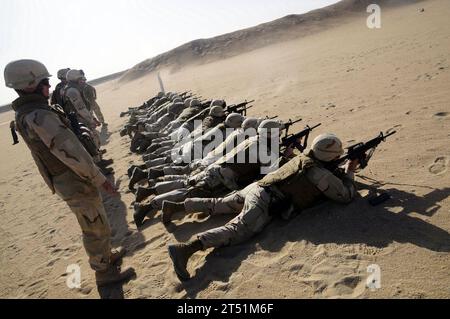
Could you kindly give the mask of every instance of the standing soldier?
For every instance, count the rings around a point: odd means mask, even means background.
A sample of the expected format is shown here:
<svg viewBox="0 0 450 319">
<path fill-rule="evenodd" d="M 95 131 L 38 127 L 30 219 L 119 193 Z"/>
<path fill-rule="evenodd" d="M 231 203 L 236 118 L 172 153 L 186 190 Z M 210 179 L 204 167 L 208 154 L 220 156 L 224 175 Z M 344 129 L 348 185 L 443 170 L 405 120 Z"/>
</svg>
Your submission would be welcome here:
<svg viewBox="0 0 450 319">
<path fill-rule="evenodd" d="M 86 82 L 86 78 L 82 77 L 80 82 L 82 87 L 82 91 L 81 92 L 84 98 L 89 105 L 88 107 L 89 107 L 92 113 L 94 113 L 97 118 L 103 126 L 107 126 L 108 125 L 105 121 L 104 116 L 101 111 L 100 107 L 96 101 L 97 97 L 96 89 L 92 86 Z M 80 71 L 83 75 L 84 76 L 84 73 L 81 69 Z"/>
<path fill-rule="evenodd" d="M 13 144 L 11 145 L 15 145 L 19 143 L 18 137 L 16 132 L 15 121 L 11 121 L 10 123 L 10 127 L 11 133 L 13 140 Z"/>
<path fill-rule="evenodd" d="M 94 164 L 91 157 L 86 151 L 77 138 L 57 113 L 53 112 L 48 103 L 50 86 L 48 78 L 51 76 L 43 64 L 34 60 L 18 60 L 8 64 L 4 70 L 4 74 L 6 86 L 15 90 L 20 97 L 12 103 L 15 113 L 17 129 L 26 143 L 41 174 L 49 188 L 66 202 L 75 215 L 82 230 L 84 247 L 89 257 L 90 266 L 96 273 L 96 282 L 100 286 L 123 281 L 134 275 L 134 270 L 130 268 L 121 270 L 115 265 L 126 254 L 124 249 L 111 250 L 110 238 L 111 232 L 98 187 L 102 187 L 107 192 L 113 195 L 118 194 L 116 190 Z"/>
<path fill-rule="evenodd" d="M 100 124 L 96 118 L 92 116 L 90 108 L 90 104 L 88 100 L 82 95 L 85 80 L 84 73 L 79 70 L 72 70 L 74 69 L 68 71 L 66 78 L 68 83 L 64 91 L 64 100 L 65 104 L 64 108 L 70 111 L 76 113 L 79 121 L 90 129 L 92 134 L 92 137 L 98 148 L 100 148 L 100 138 L 99 134 L 96 129 Z"/>
<path fill-rule="evenodd" d="M 75 70 L 73 69 L 68 71 L 66 77 L 68 82 L 64 90 L 64 108 L 67 113 L 75 113 L 79 122 L 88 128 L 93 141 L 96 147 L 99 151 L 97 156 L 94 156 L 94 160 L 97 166 L 99 166 L 104 174 L 109 174 L 113 173 L 113 170 L 106 167 L 113 163 L 113 159 L 107 160 L 102 160 L 101 155 L 106 151 L 100 151 L 101 142 L 99 133 L 96 129 L 100 124 L 96 118 L 92 115 L 90 108 L 91 105 L 84 95 L 83 91 L 85 79 L 84 74 L 81 70 Z"/>
<path fill-rule="evenodd" d="M 64 88 L 67 84 L 66 76 L 70 68 L 65 68 L 67 69 L 61 69 L 57 72 L 57 76 L 58 78 L 61 82 L 57 84 L 52 94 L 51 101 L 51 105 L 59 105 L 62 107 L 64 106 L 63 99 L 63 90 Z M 63 107 L 64 111 L 66 110 Z"/>
</svg>

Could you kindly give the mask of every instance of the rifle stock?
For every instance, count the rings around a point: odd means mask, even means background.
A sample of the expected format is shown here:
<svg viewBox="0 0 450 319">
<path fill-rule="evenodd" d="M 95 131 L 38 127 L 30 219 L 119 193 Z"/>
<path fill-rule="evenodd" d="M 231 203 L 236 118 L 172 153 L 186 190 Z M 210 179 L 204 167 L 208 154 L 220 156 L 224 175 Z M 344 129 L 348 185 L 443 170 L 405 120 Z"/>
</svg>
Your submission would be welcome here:
<svg viewBox="0 0 450 319">
<path fill-rule="evenodd" d="M 316 125 L 312 127 L 311 127 L 307 125 L 303 130 L 295 134 L 291 134 L 286 136 L 282 138 L 282 146 L 287 147 L 291 146 L 289 145 L 293 145 L 301 152 L 302 152 L 306 149 L 308 141 L 309 135 L 313 130 L 322 125 L 321 123 L 320 123 Z M 300 141 L 303 137 L 304 138 L 303 143 L 302 145 Z"/>
</svg>

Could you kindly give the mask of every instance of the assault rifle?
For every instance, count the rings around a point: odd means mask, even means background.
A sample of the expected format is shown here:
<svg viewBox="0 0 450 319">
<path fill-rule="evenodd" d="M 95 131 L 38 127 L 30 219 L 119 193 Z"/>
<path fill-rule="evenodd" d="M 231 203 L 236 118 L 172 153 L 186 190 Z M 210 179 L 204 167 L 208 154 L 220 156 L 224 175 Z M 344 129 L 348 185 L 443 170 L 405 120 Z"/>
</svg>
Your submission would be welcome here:
<svg viewBox="0 0 450 319">
<path fill-rule="evenodd" d="M 297 123 L 302 121 L 302 118 L 298 118 L 297 120 L 293 121 L 290 118 L 288 122 L 284 123 L 282 123 L 282 126 L 281 131 L 285 131 L 285 136 L 286 138 L 289 134 L 289 130 L 291 126 Z"/>
<path fill-rule="evenodd" d="M 178 95 L 183 99 L 187 99 L 189 97 L 185 97 L 188 96 L 190 93 L 190 96 L 194 96 L 193 95 L 192 91 L 186 91 Z"/>
<path fill-rule="evenodd" d="M 363 169 L 367 167 L 369 161 L 373 155 L 376 149 L 381 143 L 386 141 L 386 137 L 387 138 L 397 133 L 394 130 L 393 132 L 385 134 L 382 131 L 379 136 L 365 143 L 363 142 L 354 145 L 347 148 L 347 154 L 339 159 L 326 164 L 326 168 L 330 170 L 334 170 L 348 160 L 359 160 L 360 168 Z"/>
<path fill-rule="evenodd" d="M 237 104 L 226 106 L 228 107 L 224 110 L 229 114 L 234 113 L 242 114 L 240 115 L 246 116 L 247 114 L 247 110 L 253 107 L 254 106 L 249 106 L 247 105 L 256 101 L 254 100 L 250 101 L 247 101 Z"/>
<path fill-rule="evenodd" d="M 282 141 L 281 146 L 286 147 L 286 148 L 292 145 L 297 148 L 300 152 L 302 152 L 306 149 L 308 141 L 309 135 L 313 130 L 322 125 L 320 123 L 316 125 L 312 127 L 311 127 L 307 125 L 303 130 L 295 134 L 290 134 L 283 137 L 281 141 Z M 303 145 L 301 142 L 302 137 L 303 138 Z"/>
<path fill-rule="evenodd" d="M 78 120 L 77 116 L 74 112 L 70 112 L 67 116 L 73 131 L 86 150 L 90 155 L 94 157 L 98 155 L 98 150 L 89 132 L 88 134 L 87 131 L 91 131 L 87 128 L 83 129 Z"/>
<path fill-rule="evenodd" d="M 208 108 L 210 107 L 212 102 L 214 101 L 210 100 L 202 101 L 204 100 L 201 101 L 201 106 L 204 108 Z"/>
</svg>

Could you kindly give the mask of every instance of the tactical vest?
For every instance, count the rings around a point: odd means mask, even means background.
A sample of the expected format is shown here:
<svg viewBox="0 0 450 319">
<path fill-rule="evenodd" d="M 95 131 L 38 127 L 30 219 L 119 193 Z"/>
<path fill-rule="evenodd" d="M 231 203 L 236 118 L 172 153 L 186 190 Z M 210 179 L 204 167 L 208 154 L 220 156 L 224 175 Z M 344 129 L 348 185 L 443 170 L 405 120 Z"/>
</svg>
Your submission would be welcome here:
<svg viewBox="0 0 450 319">
<path fill-rule="evenodd" d="M 53 193 L 55 192 L 52 180 L 54 176 L 60 175 L 68 171 L 70 169 L 55 156 L 51 153 L 49 149 L 40 138 L 29 132 L 29 128 L 24 119 L 29 114 L 37 110 L 41 110 L 49 112 L 53 112 L 45 98 L 39 95 L 34 94 L 21 97 L 13 102 L 13 108 L 15 111 L 16 128 L 28 146 L 43 178 Z"/>
<path fill-rule="evenodd" d="M 86 83 L 85 83 L 83 87 L 83 88 L 82 92 L 84 97 L 88 100 L 92 101 L 97 99 L 97 96 L 96 89 L 92 86 Z"/>
<path fill-rule="evenodd" d="M 267 187 L 276 186 L 277 189 L 283 193 L 287 200 L 291 200 L 293 204 L 297 209 L 302 210 L 312 206 L 323 197 L 323 193 L 313 184 L 309 180 L 305 174 L 307 170 L 313 167 L 320 167 L 321 165 L 313 159 L 305 155 L 300 155 L 289 162 L 273 173 L 268 175 L 258 182 L 258 185 L 262 187 Z"/>
<path fill-rule="evenodd" d="M 57 84 L 52 94 L 51 104 L 53 105 L 57 104 L 64 108 L 63 104 L 64 104 L 63 98 L 62 93 L 63 95 L 63 89 L 65 85 L 65 83 L 61 82 Z"/>
<path fill-rule="evenodd" d="M 244 187 L 261 178 L 261 162 L 250 163 L 250 155 L 251 145 L 253 145 L 252 140 L 247 140 L 242 143 L 247 143 L 244 147 L 237 152 L 236 148 L 230 153 L 218 160 L 217 164 L 231 169 L 237 177 L 236 182 L 240 187 Z M 240 159 L 238 155 L 243 153 L 245 154 L 245 159 L 244 163 L 238 163 Z M 233 159 L 227 161 L 232 155 Z"/>
</svg>

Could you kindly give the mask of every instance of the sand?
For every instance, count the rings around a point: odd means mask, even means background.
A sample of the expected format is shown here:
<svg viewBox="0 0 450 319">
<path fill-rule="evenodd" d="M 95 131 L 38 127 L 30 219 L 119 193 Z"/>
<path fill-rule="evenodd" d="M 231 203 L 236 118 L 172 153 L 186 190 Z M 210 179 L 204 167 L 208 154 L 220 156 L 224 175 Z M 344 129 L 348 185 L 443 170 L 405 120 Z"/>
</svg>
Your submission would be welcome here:
<svg viewBox="0 0 450 319">
<path fill-rule="evenodd" d="M 326 28 L 297 37 L 290 35 L 289 40 L 219 59 L 160 70 L 166 89 L 173 91 L 191 90 L 207 98 L 225 98 L 230 104 L 252 98 L 257 100 L 249 115 L 280 115 L 281 120 L 301 116 L 304 120 L 293 129 L 322 122 L 311 138 L 325 132 L 335 132 L 348 145 L 374 137 L 381 131 L 395 129 L 398 133 L 379 147 L 366 170 L 358 174 L 359 197 L 347 206 L 327 202 L 307 211 L 290 222 L 275 221 L 254 239 L 242 245 L 198 253 L 192 257 L 188 267 L 194 278 L 183 284 L 178 281 L 166 249 L 168 243 L 186 241 L 199 232 L 226 223 L 226 218 L 209 218 L 195 214 L 186 217 L 167 229 L 159 221 L 159 214 L 139 233 L 132 221 L 134 195 L 127 192 L 126 170 L 131 163 L 139 162 L 139 157 L 129 154 L 129 137 L 119 137 L 119 131 L 127 119 L 119 117 L 119 113 L 152 97 L 159 90 L 155 72 L 149 72 L 133 80 L 113 80 L 97 86 L 100 104 L 111 126 L 103 135 L 108 156 L 115 160 L 115 182 L 120 188 L 121 198 L 103 197 L 114 232 L 113 244 L 126 246 L 130 251 L 123 263 L 136 268 L 137 278 L 118 288 L 97 290 L 81 243 L 79 226 L 64 202 L 49 192 L 38 172 L 24 143 L 12 147 L 8 124 L 13 117 L 12 112 L 0 114 L 1 175 L 0 208 L 0 298 L 354 298 L 450 298 L 450 180 L 449 176 L 450 100 L 449 90 L 450 76 L 450 7 L 447 0 L 430 0 L 402 6 L 383 8 L 382 29 L 372 31 L 364 25 L 368 14 L 363 11 L 342 14 Z M 82 267 L 82 289 L 69 289 L 66 285 L 66 266 L 77 263 Z M 378 264 L 381 270 L 381 288 L 374 291 L 366 288 L 367 266 Z M 366 198 L 379 189 L 389 191 L 392 199 L 376 207 L 370 206 Z"/>
</svg>

